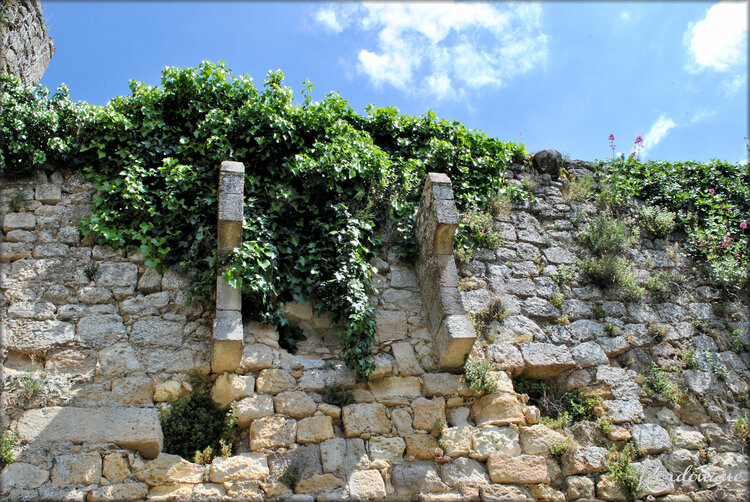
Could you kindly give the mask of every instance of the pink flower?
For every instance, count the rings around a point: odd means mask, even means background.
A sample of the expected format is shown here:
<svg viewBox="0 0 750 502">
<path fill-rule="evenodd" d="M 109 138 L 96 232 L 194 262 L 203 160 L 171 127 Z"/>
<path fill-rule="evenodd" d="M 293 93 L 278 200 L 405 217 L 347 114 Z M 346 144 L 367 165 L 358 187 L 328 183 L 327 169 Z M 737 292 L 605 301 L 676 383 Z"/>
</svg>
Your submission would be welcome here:
<svg viewBox="0 0 750 502">
<path fill-rule="evenodd" d="M 701 263 L 701 260 L 696 260 L 696 263 L 699 264 Z"/>
<path fill-rule="evenodd" d="M 597 158 L 595 158 L 595 162 L 598 162 L 600 160 Z"/>
<path fill-rule="evenodd" d="M 631 152 L 630 157 L 631 158 L 635 157 L 635 152 Z"/>
<path fill-rule="evenodd" d="M 728 244 L 728 242 L 726 241 L 722 243 L 722 247 L 725 247 L 726 248 Z"/>
<path fill-rule="evenodd" d="M 715 190 L 712 188 L 713 189 L 710 189 L 709 188 L 708 193 L 712 195 L 715 194 Z"/>
<path fill-rule="evenodd" d="M 740 224 L 740 228 L 742 229 L 746 229 L 748 226 L 747 222 L 744 219 Z"/>
<path fill-rule="evenodd" d="M 701 241 L 700 245 L 701 247 L 705 246 L 705 241 Z"/>
<path fill-rule="evenodd" d="M 610 134 L 609 137 L 609 141 L 614 141 L 615 139 L 614 135 L 612 134 Z"/>
<path fill-rule="evenodd" d="M 635 144 L 638 145 L 642 145 L 643 141 L 643 140 L 642 136 L 638 135 L 635 140 Z"/>
<path fill-rule="evenodd" d="M 740 258 L 740 254 L 738 253 L 734 256 L 739 259 Z"/>
</svg>

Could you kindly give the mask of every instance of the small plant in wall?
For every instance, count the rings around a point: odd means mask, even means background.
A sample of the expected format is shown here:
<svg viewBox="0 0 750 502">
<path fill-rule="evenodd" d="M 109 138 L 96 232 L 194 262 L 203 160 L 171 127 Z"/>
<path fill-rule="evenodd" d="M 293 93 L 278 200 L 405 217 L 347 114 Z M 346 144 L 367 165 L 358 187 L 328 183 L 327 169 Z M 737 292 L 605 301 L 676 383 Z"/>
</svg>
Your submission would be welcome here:
<svg viewBox="0 0 750 502">
<path fill-rule="evenodd" d="M 548 444 L 548 451 L 551 456 L 559 460 L 562 456 L 576 449 L 576 445 L 567 435 L 564 439 Z"/>
<path fill-rule="evenodd" d="M 17 437 L 13 434 L 5 430 L 0 437 L 0 470 L 6 466 L 15 462 L 15 457 L 13 450 L 17 442 Z"/>
<path fill-rule="evenodd" d="M 213 400 L 209 393 L 210 381 L 204 375 L 192 375 L 191 382 L 193 391 L 189 394 L 178 399 L 172 403 L 171 410 L 168 417 L 162 417 L 162 429 L 164 437 L 163 452 L 179 455 L 186 459 L 193 459 L 202 463 L 210 463 L 215 453 L 231 451 L 231 446 L 236 428 L 237 414 L 237 409 L 234 403 L 227 412 L 222 411 Z"/>
<path fill-rule="evenodd" d="M 638 490 L 640 481 L 638 473 L 632 465 L 632 462 L 643 456 L 643 452 L 637 448 L 630 441 L 620 450 L 613 446 L 609 451 L 606 458 L 608 471 L 614 478 L 616 482 L 623 490 L 630 500 L 634 498 Z"/>
<path fill-rule="evenodd" d="M 302 479 L 304 471 L 307 466 L 307 461 L 300 457 L 296 457 L 288 463 L 279 479 L 280 482 L 286 485 L 291 489 L 294 490 L 297 485 Z"/>
<path fill-rule="evenodd" d="M 497 383 L 491 372 L 491 367 L 488 359 L 467 358 L 464 367 L 464 372 L 467 384 L 472 392 L 476 393 L 483 392 L 490 393 L 495 390 Z"/>
</svg>

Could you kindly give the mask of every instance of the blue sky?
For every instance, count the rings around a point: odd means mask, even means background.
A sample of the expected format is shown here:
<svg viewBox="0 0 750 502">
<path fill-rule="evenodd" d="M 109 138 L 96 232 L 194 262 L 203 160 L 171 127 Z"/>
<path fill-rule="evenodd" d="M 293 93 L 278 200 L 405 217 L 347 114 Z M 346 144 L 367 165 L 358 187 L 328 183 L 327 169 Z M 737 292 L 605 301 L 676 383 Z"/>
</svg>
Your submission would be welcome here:
<svg viewBox="0 0 750 502">
<path fill-rule="evenodd" d="M 158 85 L 163 66 L 196 67 L 202 60 L 223 61 L 237 74 L 250 74 L 260 87 L 268 70 L 281 69 L 297 93 L 306 78 L 314 82 L 313 98 L 318 99 L 335 90 L 360 114 L 366 105 L 393 106 L 405 114 L 420 115 L 431 109 L 441 118 L 455 120 L 503 140 L 522 141 L 531 152 L 551 147 L 577 160 L 611 157 L 607 137 L 614 133 L 618 152 L 630 153 L 636 136 L 643 135 L 645 146 L 642 157 L 653 160 L 707 160 L 714 158 L 735 162 L 746 159 L 748 130 L 748 2 L 663 2 L 419 3 L 207 2 L 71 2 L 43 0 L 44 15 L 57 50 L 41 83 L 53 89 L 63 82 L 70 86 L 72 98 L 102 105 L 115 96 L 129 94 L 128 79 Z"/>
</svg>

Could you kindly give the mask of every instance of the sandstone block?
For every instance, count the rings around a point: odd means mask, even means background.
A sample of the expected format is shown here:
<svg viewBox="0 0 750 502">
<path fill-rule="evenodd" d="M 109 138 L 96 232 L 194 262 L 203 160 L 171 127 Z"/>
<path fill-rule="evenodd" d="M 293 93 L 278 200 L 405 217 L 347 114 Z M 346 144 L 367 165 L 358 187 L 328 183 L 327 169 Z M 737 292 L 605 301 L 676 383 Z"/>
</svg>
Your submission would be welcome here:
<svg viewBox="0 0 750 502">
<path fill-rule="evenodd" d="M 504 371 L 510 371 L 513 376 L 519 376 L 526 366 L 521 353 L 515 345 L 509 344 L 489 344 L 486 349 L 488 355 L 492 360 L 498 369 Z"/>
<path fill-rule="evenodd" d="M 264 344 L 256 343 L 251 344 L 245 344 L 243 348 L 241 367 L 246 371 L 253 371 L 253 372 L 272 367 L 274 358 L 273 352 L 271 348 Z"/>
<path fill-rule="evenodd" d="M 677 427 L 673 429 L 673 439 L 675 448 L 679 448 L 692 449 L 696 450 L 706 446 L 706 439 L 701 432 L 688 427 Z"/>
<path fill-rule="evenodd" d="M 550 483 L 550 478 L 545 457 L 528 455 L 511 456 L 504 453 L 497 453 L 488 457 L 487 464 L 490 478 L 493 483 L 517 483 L 521 484 L 544 483 Z"/>
<path fill-rule="evenodd" d="M 211 368 L 213 373 L 220 373 L 230 371 L 235 371 L 240 367 L 242 359 L 243 342 L 240 340 L 218 340 L 214 339 L 213 342 L 211 358 Z"/>
<path fill-rule="evenodd" d="M 249 375 L 245 376 L 236 375 L 231 373 L 224 373 L 217 378 L 212 389 L 211 396 L 221 409 L 228 409 L 232 402 L 242 399 L 254 393 L 254 386 L 255 382 L 253 377 Z"/>
<path fill-rule="evenodd" d="M 258 418 L 266 417 L 274 414 L 274 406 L 273 399 L 270 395 L 264 394 L 258 394 L 239 400 L 237 404 L 238 416 L 238 426 L 242 428 L 249 426 L 252 421 Z"/>
<path fill-rule="evenodd" d="M 24 243 L 18 242 L 4 242 L 0 244 L 0 262 L 5 263 L 31 257 L 32 250 L 30 246 Z"/>
<path fill-rule="evenodd" d="M 287 371 L 280 369 L 264 369 L 258 375 L 256 383 L 257 391 L 260 392 L 274 395 L 281 392 L 293 390 L 296 385 L 296 381 Z"/>
<path fill-rule="evenodd" d="M 287 414 L 293 418 L 298 419 L 313 415 L 317 409 L 317 405 L 313 399 L 309 397 L 306 393 L 298 391 L 290 391 L 277 394 L 274 398 L 275 411 L 279 414 Z"/>
<path fill-rule="evenodd" d="M 489 485 L 490 479 L 484 465 L 475 460 L 464 457 L 460 457 L 448 463 L 439 466 L 440 475 L 443 481 L 448 485 L 452 487 L 475 486 Z"/>
<path fill-rule="evenodd" d="M 33 230 L 36 226 L 36 218 L 34 214 L 29 212 L 24 212 L 22 213 L 7 213 L 3 218 L 3 231 L 7 233 L 13 230 Z"/>
<path fill-rule="evenodd" d="M 413 427 L 420 430 L 431 431 L 435 422 L 440 421 L 444 424 L 446 423 L 445 408 L 445 401 L 442 397 L 431 399 L 427 399 L 420 397 L 412 401 Z"/>
<path fill-rule="evenodd" d="M 455 458 L 456 457 L 468 455 L 471 451 L 472 447 L 472 427 L 467 425 L 462 426 L 452 427 L 443 429 L 439 444 L 443 447 L 445 455 Z"/>
<path fill-rule="evenodd" d="M 131 330 L 130 340 L 134 345 L 174 347 L 180 347 L 182 344 L 182 324 L 177 322 L 167 321 L 150 318 L 150 319 L 142 321 L 136 321 Z"/>
<path fill-rule="evenodd" d="M 226 458 L 217 457 L 212 461 L 209 473 L 209 479 L 215 483 L 224 483 L 242 480 L 261 481 L 266 480 L 269 475 L 269 471 L 266 456 L 260 453 L 241 453 L 241 454 Z"/>
<path fill-rule="evenodd" d="M 378 343 L 382 343 L 395 340 L 404 340 L 407 336 L 407 324 L 405 311 L 391 311 L 378 309 L 376 312 L 376 324 Z"/>
<path fill-rule="evenodd" d="M 193 492 L 195 485 L 182 483 L 171 483 L 153 487 L 149 491 L 148 500 L 187 500 L 192 499 Z"/>
<path fill-rule="evenodd" d="M 640 475 L 641 482 L 639 485 L 638 495 L 640 499 L 645 496 L 657 496 L 669 494 L 674 492 L 675 488 L 672 475 L 667 471 L 659 460 L 653 459 L 648 459 L 638 462 L 631 463 L 633 467 Z"/>
<path fill-rule="evenodd" d="M 418 459 L 430 460 L 443 455 L 443 451 L 440 447 L 436 438 L 428 434 L 413 434 L 405 437 L 406 445 L 406 454 L 414 457 Z"/>
<path fill-rule="evenodd" d="M 402 437 L 395 437 L 389 438 L 381 436 L 375 436 L 370 438 L 369 443 L 369 448 L 370 456 L 373 461 L 383 460 L 391 464 L 399 463 L 403 461 L 403 455 L 406 445 Z"/>
<path fill-rule="evenodd" d="M 472 394 L 465 382 L 465 377 L 448 373 L 428 373 L 423 376 L 424 384 L 424 393 L 426 397 L 443 396 L 468 396 Z"/>
<path fill-rule="evenodd" d="M 343 485 L 343 481 L 332 474 L 328 473 L 315 475 L 300 481 L 295 488 L 295 493 L 301 494 L 310 493 L 317 493 L 327 491 L 331 491 Z"/>
<path fill-rule="evenodd" d="M 562 456 L 562 471 L 565 476 L 572 475 L 596 473 L 605 471 L 607 467 L 606 457 L 607 451 L 601 447 L 589 446 L 591 447 L 580 447 Z"/>
<path fill-rule="evenodd" d="M 491 485 L 481 487 L 481 498 L 482 502 L 514 502 L 518 501 L 523 502 L 530 502 L 535 500 L 527 492 L 517 487 L 513 486 L 494 484 L 489 484 Z"/>
<path fill-rule="evenodd" d="M 233 287 L 220 276 L 218 276 L 216 280 L 216 310 L 229 310 L 240 311 L 242 306 L 242 301 L 240 289 Z"/>
<path fill-rule="evenodd" d="M 375 382 L 370 382 L 369 388 L 377 401 L 390 406 L 407 404 L 411 399 L 421 396 L 421 385 L 418 377 L 388 377 Z"/>
<path fill-rule="evenodd" d="M 234 310 L 217 310 L 213 323 L 212 335 L 214 340 L 233 341 L 243 341 L 243 328 L 241 312 Z"/>
<path fill-rule="evenodd" d="M 522 407 L 518 400 L 514 395 L 506 393 L 494 393 L 483 397 L 475 401 L 472 407 L 475 421 L 477 426 L 488 425 L 497 425 L 524 424 L 525 420 Z"/>
<path fill-rule="evenodd" d="M 127 332 L 120 316 L 111 314 L 103 314 L 101 315 L 92 315 L 84 317 L 78 322 L 76 333 L 77 337 L 85 344 L 96 349 L 103 349 L 127 338 Z"/>
<path fill-rule="evenodd" d="M 414 461 L 396 465 L 392 468 L 391 481 L 397 495 L 402 498 L 414 494 L 441 492 L 449 491 L 449 487 L 443 483 L 439 476 L 434 462 L 418 461 Z"/>
<path fill-rule="evenodd" d="M 58 456 L 51 474 L 51 481 L 54 486 L 66 486 L 80 484 L 98 484 L 101 478 L 102 472 L 102 460 L 98 452 L 88 453 Z"/>
<path fill-rule="evenodd" d="M 354 471 L 350 474 L 347 485 L 350 497 L 355 500 L 371 500 L 383 498 L 387 496 L 385 485 L 382 477 L 379 471 L 375 470 L 361 470 L 359 471 Z"/>
<path fill-rule="evenodd" d="M 568 476 L 565 480 L 566 491 L 568 499 L 573 500 L 584 498 L 587 499 L 593 499 L 595 496 L 595 487 L 594 483 L 590 478 L 582 476 Z"/>
<path fill-rule="evenodd" d="M 287 419 L 282 416 L 275 415 L 256 419 L 252 422 L 250 428 L 250 448 L 253 452 L 268 448 L 285 447 L 289 447 L 295 442 L 297 430 L 297 425 L 295 420 L 291 419 Z"/>
<path fill-rule="evenodd" d="M 435 351 L 439 356 L 438 364 L 440 368 L 447 369 L 459 368 L 463 365 L 466 355 L 470 352 L 473 345 L 476 340 L 476 334 L 472 324 L 466 315 L 458 314 L 454 315 L 449 315 L 443 319 L 434 341 Z"/>
<path fill-rule="evenodd" d="M 183 459 L 177 455 L 162 453 L 157 458 L 142 465 L 137 465 L 133 466 L 133 473 L 138 480 L 144 482 L 152 487 L 170 483 L 185 483 L 190 484 L 199 483 L 203 481 L 205 466 L 195 464 Z"/>
<path fill-rule="evenodd" d="M 153 400 L 156 402 L 166 402 L 175 400 L 187 394 L 188 391 L 180 380 L 170 380 L 156 385 L 154 389 L 154 395 Z"/>
<path fill-rule="evenodd" d="M 101 262 L 99 268 L 99 273 L 96 282 L 96 286 L 111 287 L 131 287 L 135 288 L 138 282 L 138 269 L 137 264 L 125 262 Z"/>
<path fill-rule="evenodd" d="M 148 486 L 144 483 L 134 482 L 132 483 L 124 483 L 102 486 L 88 493 L 86 498 L 87 502 L 108 502 L 113 500 L 124 501 L 134 501 L 143 500 L 147 497 L 148 491 Z"/>
<path fill-rule="evenodd" d="M 142 367 L 139 361 L 136 353 L 130 345 L 123 343 L 119 343 L 100 351 L 98 355 L 99 363 L 102 373 L 106 376 L 121 376 L 140 371 Z"/>
<path fill-rule="evenodd" d="M 386 434 L 390 432 L 391 426 L 386 414 L 386 409 L 384 405 L 380 403 L 361 403 L 344 406 L 342 409 L 342 419 L 346 436 L 348 437 L 369 436 L 375 434 Z"/>
<path fill-rule="evenodd" d="M 17 489 L 35 489 L 47 482 L 50 478 L 50 473 L 34 465 L 22 462 L 16 462 L 5 467 L 0 474 L 0 491 L 5 492 Z"/>
<path fill-rule="evenodd" d="M 58 186 L 51 184 L 45 184 L 36 186 L 35 195 L 35 199 L 44 203 L 52 205 L 59 203 L 61 200 L 61 190 Z"/>
<path fill-rule="evenodd" d="M 528 378 L 537 379 L 546 379 L 558 376 L 567 370 L 575 366 L 575 362 L 567 347 L 548 343 L 524 343 L 519 345 L 523 357 L 526 364 L 524 373 Z"/>
<path fill-rule="evenodd" d="M 148 267 L 140 278 L 137 285 L 137 289 L 147 294 L 159 292 L 161 289 L 162 276 L 154 269 Z"/>
<path fill-rule="evenodd" d="M 562 434 L 543 425 L 532 425 L 534 426 L 520 428 L 520 444 L 525 454 L 548 456 L 548 447 L 555 443 L 562 442 L 565 438 Z"/>
<path fill-rule="evenodd" d="M 103 458 L 102 467 L 102 476 L 104 476 L 110 484 L 120 483 L 131 476 L 131 472 L 127 454 L 119 452 L 106 454 Z"/>
<path fill-rule="evenodd" d="M 151 378 L 147 376 L 127 376 L 129 377 L 120 378 L 112 381 L 112 388 L 108 399 L 109 403 L 124 406 L 148 406 L 153 404 L 154 387 Z"/>
<path fill-rule="evenodd" d="M 400 375 L 407 376 L 422 375 L 424 372 L 417 359 L 413 348 L 411 344 L 406 342 L 393 343 L 391 347 Z"/>
<path fill-rule="evenodd" d="M 342 467 L 347 447 L 347 441 L 342 438 L 334 438 L 323 441 L 320 445 L 320 449 L 322 464 L 322 468 L 324 472 L 333 472 Z"/>
<path fill-rule="evenodd" d="M 636 424 L 631 429 L 633 441 L 635 446 L 641 449 L 646 453 L 658 453 L 672 448 L 672 444 L 668 432 L 663 428 L 656 424 Z"/>
<path fill-rule="evenodd" d="M 312 417 L 304 418 L 297 423 L 297 442 L 301 444 L 312 443 L 319 443 L 323 441 L 334 437 L 331 417 L 324 415 L 317 415 Z"/>
<path fill-rule="evenodd" d="M 590 341 L 574 346 L 571 350 L 572 355 L 575 360 L 576 366 L 580 368 L 586 368 L 603 364 L 608 364 L 609 360 L 606 354 L 596 342 Z"/>
<path fill-rule="evenodd" d="M 145 458 L 154 458 L 158 456 L 162 445 L 162 433 L 158 409 L 113 407 L 91 408 L 63 407 L 48 407 L 39 409 L 28 410 L 20 417 L 18 425 L 18 435 L 21 440 L 37 444 L 49 442 L 100 443 L 114 443 L 122 447 L 140 451 Z"/>
<path fill-rule="evenodd" d="M 491 456 L 497 453 L 503 453 L 511 456 L 515 456 L 521 454 L 521 448 L 519 445 L 518 434 L 513 428 L 507 427 L 499 427 L 490 425 L 474 429 L 471 434 L 472 442 L 472 451 L 470 456 L 478 460 L 484 461 Z"/>
</svg>

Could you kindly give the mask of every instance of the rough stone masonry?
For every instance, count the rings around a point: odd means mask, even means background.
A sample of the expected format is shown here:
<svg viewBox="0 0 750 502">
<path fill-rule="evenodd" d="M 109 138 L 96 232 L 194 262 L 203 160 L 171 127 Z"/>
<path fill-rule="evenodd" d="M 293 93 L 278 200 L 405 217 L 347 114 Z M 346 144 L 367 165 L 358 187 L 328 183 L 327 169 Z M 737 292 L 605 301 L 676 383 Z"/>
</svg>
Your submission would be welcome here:
<svg viewBox="0 0 750 502">
<path fill-rule="evenodd" d="M 428 270 L 424 258 L 415 267 L 384 253 L 372 261 L 377 292 L 371 299 L 377 314 L 376 368 L 369 383 L 358 383 L 342 362 L 329 315 L 313 311 L 310 303 L 284 305 L 285 313 L 308 335 L 295 356 L 279 348 L 276 329 L 248 321 L 243 324 L 240 364 L 225 371 L 212 363 L 216 313 L 225 303 L 186 306 L 187 284 L 175 271 L 160 274 L 145 266 L 143 256 L 95 245 L 80 236 L 78 223 L 91 212 L 92 186 L 65 170 L 24 180 L 4 181 L 0 193 L 0 259 L 3 429 L 18 435 L 17 461 L 0 472 L 0 498 L 14 500 L 133 500 L 174 498 L 185 500 L 625 500 L 626 495 L 608 471 L 607 450 L 630 441 L 645 454 L 631 465 L 648 480 L 636 495 L 642 499 L 672 501 L 746 500 L 749 480 L 746 447 L 733 432 L 748 392 L 750 353 L 733 351 L 724 333 L 700 328 L 722 320 L 749 342 L 748 303 L 729 301 L 719 310 L 720 293 L 691 271 L 674 248 L 680 241 L 644 239 L 627 253 L 641 278 L 667 272 L 686 275 L 685 287 L 647 296 L 642 302 L 625 302 L 593 285 L 576 270 L 576 262 L 590 253 L 578 243 L 576 221 L 597 213 L 595 204 L 567 200 L 567 181 L 517 165 L 508 172 L 512 184 L 531 176 L 536 200 L 498 215 L 493 223 L 503 239 L 499 248 L 480 250 L 473 259 L 456 267 L 447 236 L 458 217 L 431 216 L 434 222 L 417 228 L 448 228 L 447 234 L 425 232 L 440 265 Z M 240 432 L 233 455 L 204 465 L 163 452 L 159 412 L 190 391 L 188 372 L 197 370 L 212 377 L 212 398 L 224 409 L 237 402 Z M 447 318 L 480 313 L 499 298 L 507 317 L 489 324 L 486 337 L 473 336 L 468 355 L 490 361 L 495 391 L 472 393 L 459 365 L 445 363 L 439 327 Z M 557 429 L 540 424 L 540 411 L 516 390 L 520 377 L 543 379 L 563 389 L 600 395 L 610 427 L 586 420 Z M 668 377 L 691 398 L 679 404 L 645 391 L 639 379 L 655 363 L 671 370 Z M 449 179 L 431 174 L 423 205 L 449 207 Z M 294 491 L 280 481 L 288 465 L 297 459 L 304 466 Z M 325 402 L 326 388 L 352 392 L 353 403 L 340 407 Z M 564 300 L 553 305 L 557 276 L 566 266 L 575 272 L 560 288 Z M 436 309 L 437 298 L 451 298 L 457 312 Z M 591 173 L 589 165 L 575 162 L 567 169 L 577 175 Z M 550 453 L 565 441 L 573 446 L 560 455 Z M 41 391 L 30 392 L 28 381 L 42 380 Z M 696 360 L 688 364 L 680 355 L 691 349 Z"/>
</svg>

